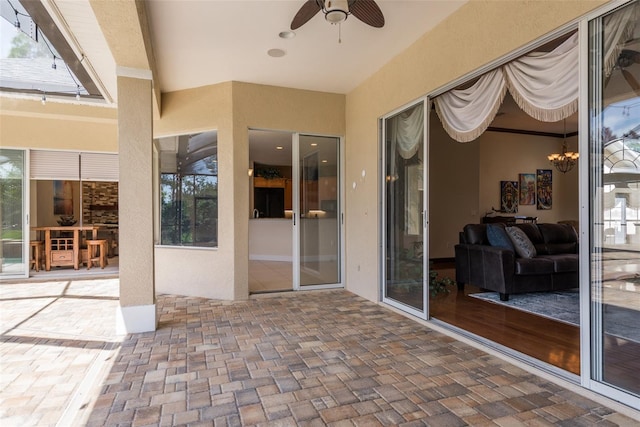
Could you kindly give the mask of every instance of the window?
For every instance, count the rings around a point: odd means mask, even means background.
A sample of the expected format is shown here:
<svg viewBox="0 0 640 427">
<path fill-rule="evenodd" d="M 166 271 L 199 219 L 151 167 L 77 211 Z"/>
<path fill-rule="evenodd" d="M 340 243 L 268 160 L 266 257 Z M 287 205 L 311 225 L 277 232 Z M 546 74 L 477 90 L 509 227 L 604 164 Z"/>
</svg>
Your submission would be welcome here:
<svg viewBox="0 0 640 427">
<path fill-rule="evenodd" d="M 217 156 L 217 131 L 159 139 L 160 165 L 160 241 L 162 245 L 217 247 L 218 243 L 218 179 Z"/>
</svg>

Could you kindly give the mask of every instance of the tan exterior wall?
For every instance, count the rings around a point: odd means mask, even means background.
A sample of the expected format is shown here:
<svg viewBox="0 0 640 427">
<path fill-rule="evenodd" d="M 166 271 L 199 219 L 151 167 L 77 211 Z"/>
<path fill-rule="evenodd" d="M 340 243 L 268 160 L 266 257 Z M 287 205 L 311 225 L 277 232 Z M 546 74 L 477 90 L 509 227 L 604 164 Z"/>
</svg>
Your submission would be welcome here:
<svg viewBox="0 0 640 427">
<path fill-rule="evenodd" d="M 33 100 L 2 97 L 0 101 L 0 145 L 4 147 L 94 151 L 113 152 L 118 151 L 117 132 L 117 109 L 108 107 L 68 103 L 47 102 L 44 106 L 39 100 Z"/>
<path fill-rule="evenodd" d="M 119 239 L 120 307 L 150 306 L 155 304 L 153 235 L 153 170 L 152 157 L 153 137 L 152 114 L 152 81 L 148 80 L 118 76 L 119 107 L 118 112 L 118 137 L 120 142 L 118 202 L 119 206 Z"/>
<path fill-rule="evenodd" d="M 162 98 L 162 115 L 154 127 L 156 137 L 192 133 L 205 130 L 218 129 L 219 185 L 219 245 L 217 249 L 203 250 L 156 247 L 156 289 L 160 292 L 167 292 L 223 299 L 246 299 L 248 295 L 248 245 L 249 179 L 247 175 L 249 165 L 248 128 L 283 130 L 343 136 L 345 132 L 345 96 L 236 82 L 229 82 L 218 85 L 164 94 Z"/>
<path fill-rule="evenodd" d="M 378 134 L 377 119 L 421 96 L 425 96 L 448 83 L 518 49 L 607 2 L 586 1 L 472 1 L 465 5 L 374 74 L 369 79 L 347 95 L 346 176 L 347 185 L 346 240 L 347 289 L 373 301 L 378 301 L 379 270 L 378 265 L 378 225 L 380 221 L 378 209 L 377 184 L 380 178 L 373 172 L 378 170 Z M 359 176 L 364 168 L 368 172 L 366 181 L 361 183 Z M 348 186 L 351 182 L 360 182 L 354 191 Z"/>
<path fill-rule="evenodd" d="M 155 250 L 156 258 L 155 266 L 156 288 L 157 292 L 230 300 L 234 298 L 234 281 L 235 263 L 233 249 L 235 245 L 233 227 L 235 219 L 233 213 L 234 188 L 233 183 L 233 160 L 234 143 L 232 135 L 232 82 L 222 84 L 162 94 L 162 116 L 154 122 L 154 138 L 181 135 L 213 130 L 218 130 L 218 159 L 219 163 L 218 190 L 219 199 L 218 210 L 218 249 L 183 248 L 156 246 Z"/>
</svg>

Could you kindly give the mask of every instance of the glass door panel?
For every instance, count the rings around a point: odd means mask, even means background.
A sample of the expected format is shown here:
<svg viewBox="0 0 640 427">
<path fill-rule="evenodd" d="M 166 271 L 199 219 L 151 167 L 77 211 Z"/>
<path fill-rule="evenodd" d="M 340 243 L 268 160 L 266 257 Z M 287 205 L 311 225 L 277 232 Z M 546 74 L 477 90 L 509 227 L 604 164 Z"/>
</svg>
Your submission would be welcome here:
<svg viewBox="0 0 640 427">
<path fill-rule="evenodd" d="M 384 291 L 383 298 L 399 304 L 422 314 L 426 313 L 425 282 L 425 272 L 423 208 L 425 200 L 424 191 L 424 117 L 423 104 L 420 103 L 398 114 L 384 120 L 384 172 L 385 180 L 383 193 L 384 225 Z"/>
<path fill-rule="evenodd" d="M 25 215 L 25 152 L 21 150 L 0 149 L 0 221 L 1 225 L 0 234 L 0 277 L 27 277 L 29 266 L 29 261 L 26 255 L 25 245 L 27 244 L 28 230 L 26 230 Z"/>
<path fill-rule="evenodd" d="M 249 235 L 249 293 L 256 293 L 292 290 L 294 286 L 293 277 L 294 254 L 293 245 L 293 192 L 292 133 L 260 130 L 249 130 L 250 182 Z"/>
<path fill-rule="evenodd" d="M 591 375 L 594 380 L 640 396 L 640 373 L 637 362 L 640 349 L 640 205 L 640 59 L 640 23 L 640 1 L 636 1 L 589 23 L 589 144 L 591 239 L 590 243 L 591 271 L 590 305 L 591 321 Z"/>
<path fill-rule="evenodd" d="M 299 237 L 298 241 L 299 251 L 299 285 L 304 286 L 336 284 L 341 283 L 341 257 L 340 190 L 339 173 L 340 169 L 339 138 L 319 136 L 299 135 L 298 159 L 299 209 Z"/>
</svg>

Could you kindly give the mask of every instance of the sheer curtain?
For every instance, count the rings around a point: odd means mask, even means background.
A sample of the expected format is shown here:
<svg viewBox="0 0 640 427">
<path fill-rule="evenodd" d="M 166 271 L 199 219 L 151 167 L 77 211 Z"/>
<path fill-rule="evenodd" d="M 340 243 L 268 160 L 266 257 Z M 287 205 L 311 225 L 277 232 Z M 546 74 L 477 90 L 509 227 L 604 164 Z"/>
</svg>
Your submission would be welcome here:
<svg viewBox="0 0 640 427">
<path fill-rule="evenodd" d="M 405 111 L 390 119 L 391 133 L 391 142 L 395 149 L 403 159 L 409 159 L 415 155 L 424 136 L 424 108 L 422 102 L 413 108 Z"/>
<path fill-rule="evenodd" d="M 391 148 L 391 153 L 398 153 L 402 159 L 410 159 L 418 152 L 419 159 L 422 159 L 422 153 L 419 152 L 420 144 L 424 138 L 424 107 L 422 102 L 413 107 L 396 115 L 388 120 L 389 132 L 389 137 Z M 396 160 L 392 160 L 390 166 L 390 176 L 395 176 L 397 169 Z"/>
</svg>

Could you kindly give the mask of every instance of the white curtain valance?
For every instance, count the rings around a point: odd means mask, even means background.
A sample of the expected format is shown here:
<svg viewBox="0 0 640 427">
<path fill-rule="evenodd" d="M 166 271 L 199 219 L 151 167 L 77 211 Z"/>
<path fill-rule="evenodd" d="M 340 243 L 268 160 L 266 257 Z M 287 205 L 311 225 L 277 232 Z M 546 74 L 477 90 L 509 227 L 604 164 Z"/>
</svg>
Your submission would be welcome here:
<svg viewBox="0 0 640 427">
<path fill-rule="evenodd" d="M 485 74 L 471 88 L 449 91 L 434 99 L 437 113 L 447 133 L 458 142 L 468 142 L 480 136 L 494 119 L 508 89 L 515 101 L 527 114 L 541 121 L 559 121 L 577 112 L 578 84 L 576 73 L 578 65 L 578 34 L 576 33 L 551 52 L 532 52 Z M 492 93 L 479 93 L 487 90 Z"/>
<path fill-rule="evenodd" d="M 533 52 L 507 63 L 503 67 L 509 91 L 519 107 L 529 115 L 537 120 L 547 122 L 556 122 L 568 117 L 577 112 L 579 79 L 577 73 L 579 59 L 578 42 L 578 34 L 576 33 L 551 52 Z"/>
<path fill-rule="evenodd" d="M 390 119 L 391 131 L 391 141 L 392 145 L 402 158 L 409 159 L 417 152 L 424 137 L 424 111 L 423 102 L 414 107 L 397 115 Z"/>
<path fill-rule="evenodd" d="M 505 81 L 501 69 L 496 69 L 481 76 L 474 85 L 466 89 L 448 91 L 435 99 L 435 105 L 436 111 L 442 122 L 444 128 L 451 137 L 459 142 L 469 142 L 479 137 L 486 129 L 493 120 L 499 109 L 506 93 Z"/>
</svg>

